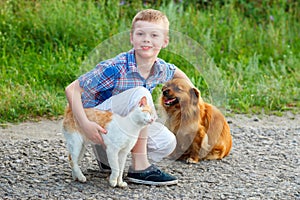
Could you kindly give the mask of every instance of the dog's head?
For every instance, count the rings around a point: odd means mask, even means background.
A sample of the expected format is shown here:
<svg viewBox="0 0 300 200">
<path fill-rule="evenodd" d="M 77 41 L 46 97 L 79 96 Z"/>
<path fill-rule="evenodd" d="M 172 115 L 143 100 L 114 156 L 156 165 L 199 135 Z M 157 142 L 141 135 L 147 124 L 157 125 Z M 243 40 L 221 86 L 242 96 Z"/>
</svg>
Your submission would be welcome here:
<svg viewBox="0 0 300 200">
<path fill-rule="evenodd" d="M 167 111 L 174 108 L 178 109 L 179 108 L 183 108 L 189 105 L 197 105 L 199 101 L 200 95 L 200 91 L 192 86 L 188 81 L 184 79 L 176 78 L 166 83 L 162 88 L 161 104 Z"/>
</svg>

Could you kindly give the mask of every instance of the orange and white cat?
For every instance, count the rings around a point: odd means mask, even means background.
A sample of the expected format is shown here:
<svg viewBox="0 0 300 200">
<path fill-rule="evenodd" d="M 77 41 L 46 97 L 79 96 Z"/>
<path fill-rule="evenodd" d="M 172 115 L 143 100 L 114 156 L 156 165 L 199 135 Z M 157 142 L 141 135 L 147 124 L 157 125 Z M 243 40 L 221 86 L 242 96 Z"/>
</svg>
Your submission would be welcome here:
<svg viewBox="0 0 300 200">
<path fill-rule="evenodd" d="M 101 134 L 105 144 L 109 164 L 112 170 L 109 180 L 109 184 L 113 187 L 117 186 L 122 187 L 126 187 L 127 183 L 123 181 L 123 175 L 126 159 L 128 154 L 135 144 L 138 138 L 141 129 L 153 122 L 154 118 L 150 107 L 147 103 L 146 97 L 142 97 L 138 106 L 131 111 L 127 116 L 123 117 L 108 111 L 102 111 L 92 108 L 85 109 L 85 112 L 89 120 L 94 121 L 107 130 L 107 134 Z M 66 107 L 63 123 L 63 132 L 66 139 L 66 142 L 69 153 L 69 160 L 72 171 L 72 176 L 74 180 L 85 182 L 86 178 L 83 174 L 79 166 L 79 164 L 84 154 L 86 149 L 85 145 L 89 142 L 85 136 L 74 118 L 72 111 L 69 106 Z"/>
</svg>

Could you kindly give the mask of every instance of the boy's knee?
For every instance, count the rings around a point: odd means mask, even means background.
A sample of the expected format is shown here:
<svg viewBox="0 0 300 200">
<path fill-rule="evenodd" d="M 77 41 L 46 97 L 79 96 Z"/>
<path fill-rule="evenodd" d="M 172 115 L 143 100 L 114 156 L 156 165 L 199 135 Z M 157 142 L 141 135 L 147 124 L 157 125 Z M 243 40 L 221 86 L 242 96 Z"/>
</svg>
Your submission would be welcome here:
<svg viewBox="0 0 300 200">
<path fill-rule="evenodd" d="M 171 135 L 173 136 L 170 136 L 170 142 L 168 146 L 168 150 L 169 150 L 167 154 L 167 157 L 169 155 L 175 150 L 177 143 L 175 135 Z"/>
<path fill-rule="evenodd" d="M 152 96 L 149 90 L 144 87 L 140 86 L 139 86 L 135 88 L 135 96 L 138 98 L 143 98 L 141 97 L 146 96 L 148 103 L 150 99 L 152 102 Z"/>
<path fill-rule="evenodd" d="M 173 140 L 168 143 L 167 143 L 162 147 L 158 149 L 154 150 L 152 150 L 151 152 L 147 152 L 149 153 L 149 158 L 155 162 L 159 162 L 160 161 L 164 158 L 168 157 L 175 149 L 176 145 L 176 140 Z"/>
<path fill-rule="evenodd" d="M 147 93 L 148 91 L 150 93 L 148 89 L 142 86 L 137 86 L 135 89 L 139 91 Z"/>
</svg>

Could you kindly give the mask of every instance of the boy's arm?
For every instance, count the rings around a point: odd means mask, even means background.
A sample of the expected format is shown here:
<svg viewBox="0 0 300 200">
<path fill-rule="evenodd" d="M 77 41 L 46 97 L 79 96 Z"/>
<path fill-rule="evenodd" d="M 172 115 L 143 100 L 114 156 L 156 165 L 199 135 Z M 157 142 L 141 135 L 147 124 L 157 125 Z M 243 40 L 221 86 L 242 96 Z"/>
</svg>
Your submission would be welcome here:
<svg viewBox="0 0 300 200">
<path fill-rule="evenodd" d="M 100 144 L 104 144 L 101 136 L 98 132 L 105 133 L 106 133 L 106 130 L 96 123 L 89 120 L 85 114 L 81 99 L 81 94 L 84 90 L 80 87 L 78 79 L 73 82 L 67 86 L 65 91 L 67 99 L 74 115 L 79 125 L 84 132 L 87 138 L 93 142 L 96 143 Z"/>
</svg>

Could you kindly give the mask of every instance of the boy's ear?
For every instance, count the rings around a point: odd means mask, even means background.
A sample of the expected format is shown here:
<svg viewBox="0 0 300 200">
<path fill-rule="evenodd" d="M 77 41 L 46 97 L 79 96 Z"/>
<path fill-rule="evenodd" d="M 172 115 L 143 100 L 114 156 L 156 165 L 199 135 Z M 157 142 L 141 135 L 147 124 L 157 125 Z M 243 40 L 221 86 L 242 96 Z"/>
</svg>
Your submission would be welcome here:
<svg viewBox="0 0 300 200">
<path fill-rule="evenodd" d="M 166 48 L 168 46 L 169 42 L 169 36 L 166 36 L 166 37 L 162 46 L 162 48 Z"/>
<path fill-rule="evenodd" d="M 131 45 L 133 41 L 133 37 L 131 31 L 130 33 L 130 41 Z"/>
</svg>

